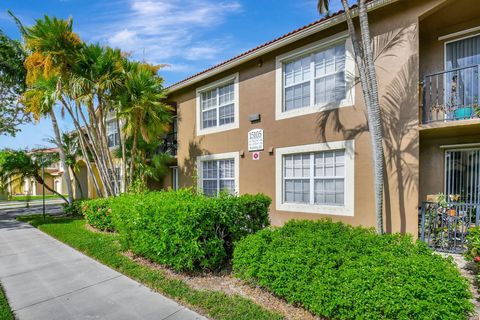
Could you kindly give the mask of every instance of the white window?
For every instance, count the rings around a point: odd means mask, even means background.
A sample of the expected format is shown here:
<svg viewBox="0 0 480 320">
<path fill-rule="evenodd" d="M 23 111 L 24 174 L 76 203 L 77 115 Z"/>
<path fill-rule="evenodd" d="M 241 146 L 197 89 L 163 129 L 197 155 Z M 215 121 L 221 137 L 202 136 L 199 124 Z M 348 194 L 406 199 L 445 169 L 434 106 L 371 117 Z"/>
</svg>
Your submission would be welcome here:
<svg viewBox="0 0 480 320">
<path fill-rule="evenodd" d="M 198 89 L 197 90 L 197 133 L 198 135 L 228 130 L 238 128 L 238 74 L 218 81 Z"/>
<path fill-rule="evenodd" d="M 119 145 L 119 132 L 116 119 L 111 120 L 107 121 L 107 131 L 108 147 L 115 147 Z"/>
<path fill-rule="evenodd" d="M 277 210 L 342 215 L 353 215 L 353 183 L 354 179 L 353 172 L 354 168 L 353 163 L 354 154 L 353 141 L 340 141 L 336 142 L 309 145 L 294 147 L 280 148 L 276 150 Z"/>
<path fill-rule="evenodd" d="M 351 42 L 346 36 L 331 38 L 314 43 L 277 57 L 276 82 L 276 119 L 282 119 L 316 112 L 334 108 L 353 105 L 353 90 L 355 67 L 352 53 Z"/>
<path fill-rule="evenodd" d="M 215 196 L 222 192 L 227 192 L 231 194 L 235 194 L 238 193 L 238 176 L 239 167 L 238 158 L 239 160 L 238 152 L 233 153 L 229 153 L 213 155 L 209 155 L 197 157 L 197 168 L 199 176 L 198 186 L 206 196 Z"/>
</svg>

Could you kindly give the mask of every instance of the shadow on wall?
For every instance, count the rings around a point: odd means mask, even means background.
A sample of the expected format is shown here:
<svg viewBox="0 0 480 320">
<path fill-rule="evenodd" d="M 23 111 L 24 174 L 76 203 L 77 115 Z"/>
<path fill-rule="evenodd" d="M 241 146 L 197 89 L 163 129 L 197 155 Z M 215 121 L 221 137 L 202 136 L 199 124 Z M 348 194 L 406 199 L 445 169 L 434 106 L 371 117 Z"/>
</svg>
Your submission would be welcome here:
<svg viewBox="0 0 480 320">
<path fill-rule="evenodd" d="M 398 200 L 398 212 L 400 220 L 399 231 L 403 233 L 406 231 L 406 217 L 405 196 L 414 191 L 418 174 L 418 152 L 419 142 L 416 136 L 416 128 L 418 124 L 417 106 L 418 62 L 418 56 L 412 56 L 405 64 L 386 88 L 384 95 L 380 97 L 381 114 L 383 127 L 385 155 L 385 164 L 386 172 L 384 177 L 385 189 L 385 227 L 387 232 L 392 232 L 393 201 Z M 407 51 L 414 45 L 417 33 L 416 24 L 377 36 L 373 40 L 374 58 L 377 68 L 381 69 L 377 62 L 384 58 L 397 56 L 393 49 L 398 50 L 400 46 L 405 46 Z M 317 118 L 318 132 L 320 140 L 327 141 L 326 128 L 331 126 L 333 130 L 342 134 L 344 139 L 355 139 L 365 132 L 369 132 L 366 112 L 364 114 L 365 120 L 352 128 L 341 121 L 339 108 L 333 108 L 319 113 Z M 352 75 L 347 75 L 352 81 L 346 80 L 353 85 L 359 84 L 359 78 Z"/>
<path fill-rule="evenodd" d="M 201 147 L 204 137 L 202 136 L 197 140 L 193 140 L 189 141 L 188 146 L 188 150 L 186 158 L 183 166 L 179 168 L 181 175 L 188 179 L 181 179 L 182 182 L 180 187 L 187 187 L 192 186 L 196 190 L 198 185 L 197 156 L 204 155 L 209 155 L 210 153 L 209 151 Z M 195 127 L 192 127 L 194 131 L 191 136 L 196 137 Z"/>
<path fill-rule="evenodd" d="M 419 140 L 417 136 L 418 116 L 417 104 L 418 84 L 418 56 L 414 55 L 406 62 L 396 77 L 387 87 L 386 94 L 381 97 L 383 133 L 384 137 L 386 173 L 384 178 L 385 184 L 386 232 L 392 232 L 392 200 L 396 199 L 391 194 L 392 189 L 398 191 L 398 207 L 400 218 L 400 232 L 404 233 L 406 229 L 406 217 L 405 196 L 411 194 L 415 189 L 418 178 L 418 156 Z M 408 207 L 408 211 L 414 209 L 417 204 Z"/>
</svg>

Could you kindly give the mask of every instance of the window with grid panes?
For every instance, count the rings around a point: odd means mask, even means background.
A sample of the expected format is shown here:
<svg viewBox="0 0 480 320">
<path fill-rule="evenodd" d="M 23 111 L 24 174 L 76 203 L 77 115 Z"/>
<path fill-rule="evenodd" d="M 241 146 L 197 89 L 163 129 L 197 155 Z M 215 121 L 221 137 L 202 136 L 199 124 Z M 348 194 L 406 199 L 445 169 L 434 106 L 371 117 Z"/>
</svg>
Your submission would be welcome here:
<svg viewBox="0 0 480 320">
<path fill-rule="evenodd" d="M 227 192 L 231 194 L 235 193 L 235 159 L 222 159 L 220 160 L 210 160 L 202 161 L 201 168 L 202 189 L 204 194 L 210 196 L 215 196 L 222 192 Z"/>
<path fill-rule="evenodd" d="M 284 100 L 283 111 L 289 111 L 315 105 L 321 106 L 339 102 L 346 97 L 345 61 L 346 53 L 346 49 L 345 42 L 329 48 L 315 51 L 284 63 L 283 74 L 283 91 Z"/>
<path fill-rule="evenodd" d="M 201 128 L 204 129 L 216 127 L 233 123 L 235 120 L 234 112 L 235 104 L 235 95 L 234 82 L 201 92 L 200 96 L 201 114 Z"/>
<path fill-rule="evenodd" d="M 314 152 L 287 155 L 283 155 L 283 197 L 284 203 L 296 203 L 316 205 L 324 205 L 343 206 L 345 202 L 345 150 Z"/>
</svg>

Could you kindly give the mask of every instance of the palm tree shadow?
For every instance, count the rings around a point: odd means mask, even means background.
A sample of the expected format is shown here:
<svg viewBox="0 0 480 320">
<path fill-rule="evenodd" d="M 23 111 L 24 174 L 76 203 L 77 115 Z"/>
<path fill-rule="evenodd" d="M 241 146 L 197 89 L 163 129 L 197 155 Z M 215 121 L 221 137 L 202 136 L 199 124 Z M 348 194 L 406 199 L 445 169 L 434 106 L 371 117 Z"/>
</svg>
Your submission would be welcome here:
<svg viewBox="0 0 480 320">
<path fill-rule="evenodd" d="M 384 177 L 385 185 L 386 228 L 388 233 L 392 231 L 392 201 L 395 199 L 391 193 L 391 190 L 397 190 L 398 194 L 398 207 L 400 218 L 400 232 L 404 233 L 406 230 L 406 197 L 415 192 L 418 181 L 418 160 L 419 140 L 417 136 L 418 116 L 418 110 L 414 107 L 418 104 L 417 97 L 417 81 L 418 56 L 414 55 L 403 66 L 398 74 L 387 87 L 386 93 L 381 97 L 382 113 L 382 120 L 384 135 L 385 159 L 386 173 Z"/>
<path fill-rule="evenodd" d="M 414 165 L 413 159 L 418 159 L 419 140 L 415 136 L 418 123 L 417 104 L 417 89 L 418 57 L 413 55 L 405 64 L 390 83 L 380 101 L 385 153 L 385 176 L 384 176 L 386 231 L 392 233 L 392 207 L 394 198 L 391 193 L 392 187 L 398 189 L 398 209 L 400 220 L 400 232 L 404 233 L 406 229 L 406 210 L 405 205 L 406 195 L 415 191 L 418 174 L 418 165 Z M 354 126 L 346 124 L 342 121 L 340 109 L 333 105 L 327 107 L 325 111 L 319 112 L 317 117 L 318 133 L 320 140 L 327 141 L 327 133 L 333 130 L 343 135 L 346 140 L 355 139 L 363 133 L 369 131 L 367 117 L 365 112 L 365 120 Z M 396 56 L 392 48 L 412 45 L 416 38 L 416 25 L 411 25 L 375 37 L 372 41 L 375 62 L 378 69 L 384 69 L 377 64 L 381 59 Z M 347 75 L 347 82 L 353 87 L 359 83 L 359 79 L 353 75 Z"/>
</svg>

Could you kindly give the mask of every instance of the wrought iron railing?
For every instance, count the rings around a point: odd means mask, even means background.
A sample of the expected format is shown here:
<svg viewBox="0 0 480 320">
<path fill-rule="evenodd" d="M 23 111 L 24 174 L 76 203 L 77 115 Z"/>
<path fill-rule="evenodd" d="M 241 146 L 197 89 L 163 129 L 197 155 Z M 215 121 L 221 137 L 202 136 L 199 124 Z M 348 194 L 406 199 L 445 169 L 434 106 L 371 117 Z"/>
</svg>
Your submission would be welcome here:
<svg viewBox="0 0 480 320">
<path fill-rule="evenodd" d="M 425 76 L 424 80 L 422 84 L 423 89 L 422 96 L 422 119 L 423 123 L 428 123 L 438 121 L 453 121 L 477 118 L 478 109 L 480 101 L 479 93 L 480 91 L 480 65 L 474 65 L 466 67 L 458 68 L 435 73 Z"/>
<path fill-rule="evenodd" d="M 175 133 L 170 133 L 165 136 L 163 141 L 159 149 L 160 154 L 161 153 L 167 153 L 173 156 L 177 156 L 177 134 Z"/>
<path fill-rule="evenodd" d="M 419 229 L 420 235 L 420 239 L 428 244 L 432 248 L 438 251 L 457 253 L 461 253 L 465 251 L 467 247 L 467 236 L 470 228 L 474 227 L 479 225 L 480 213 L 480 204 L 462 203 L 451 203 L 441 204 L 437 202 L 423 202 L 420 211 L 420 224 Z"/>
</svg>

